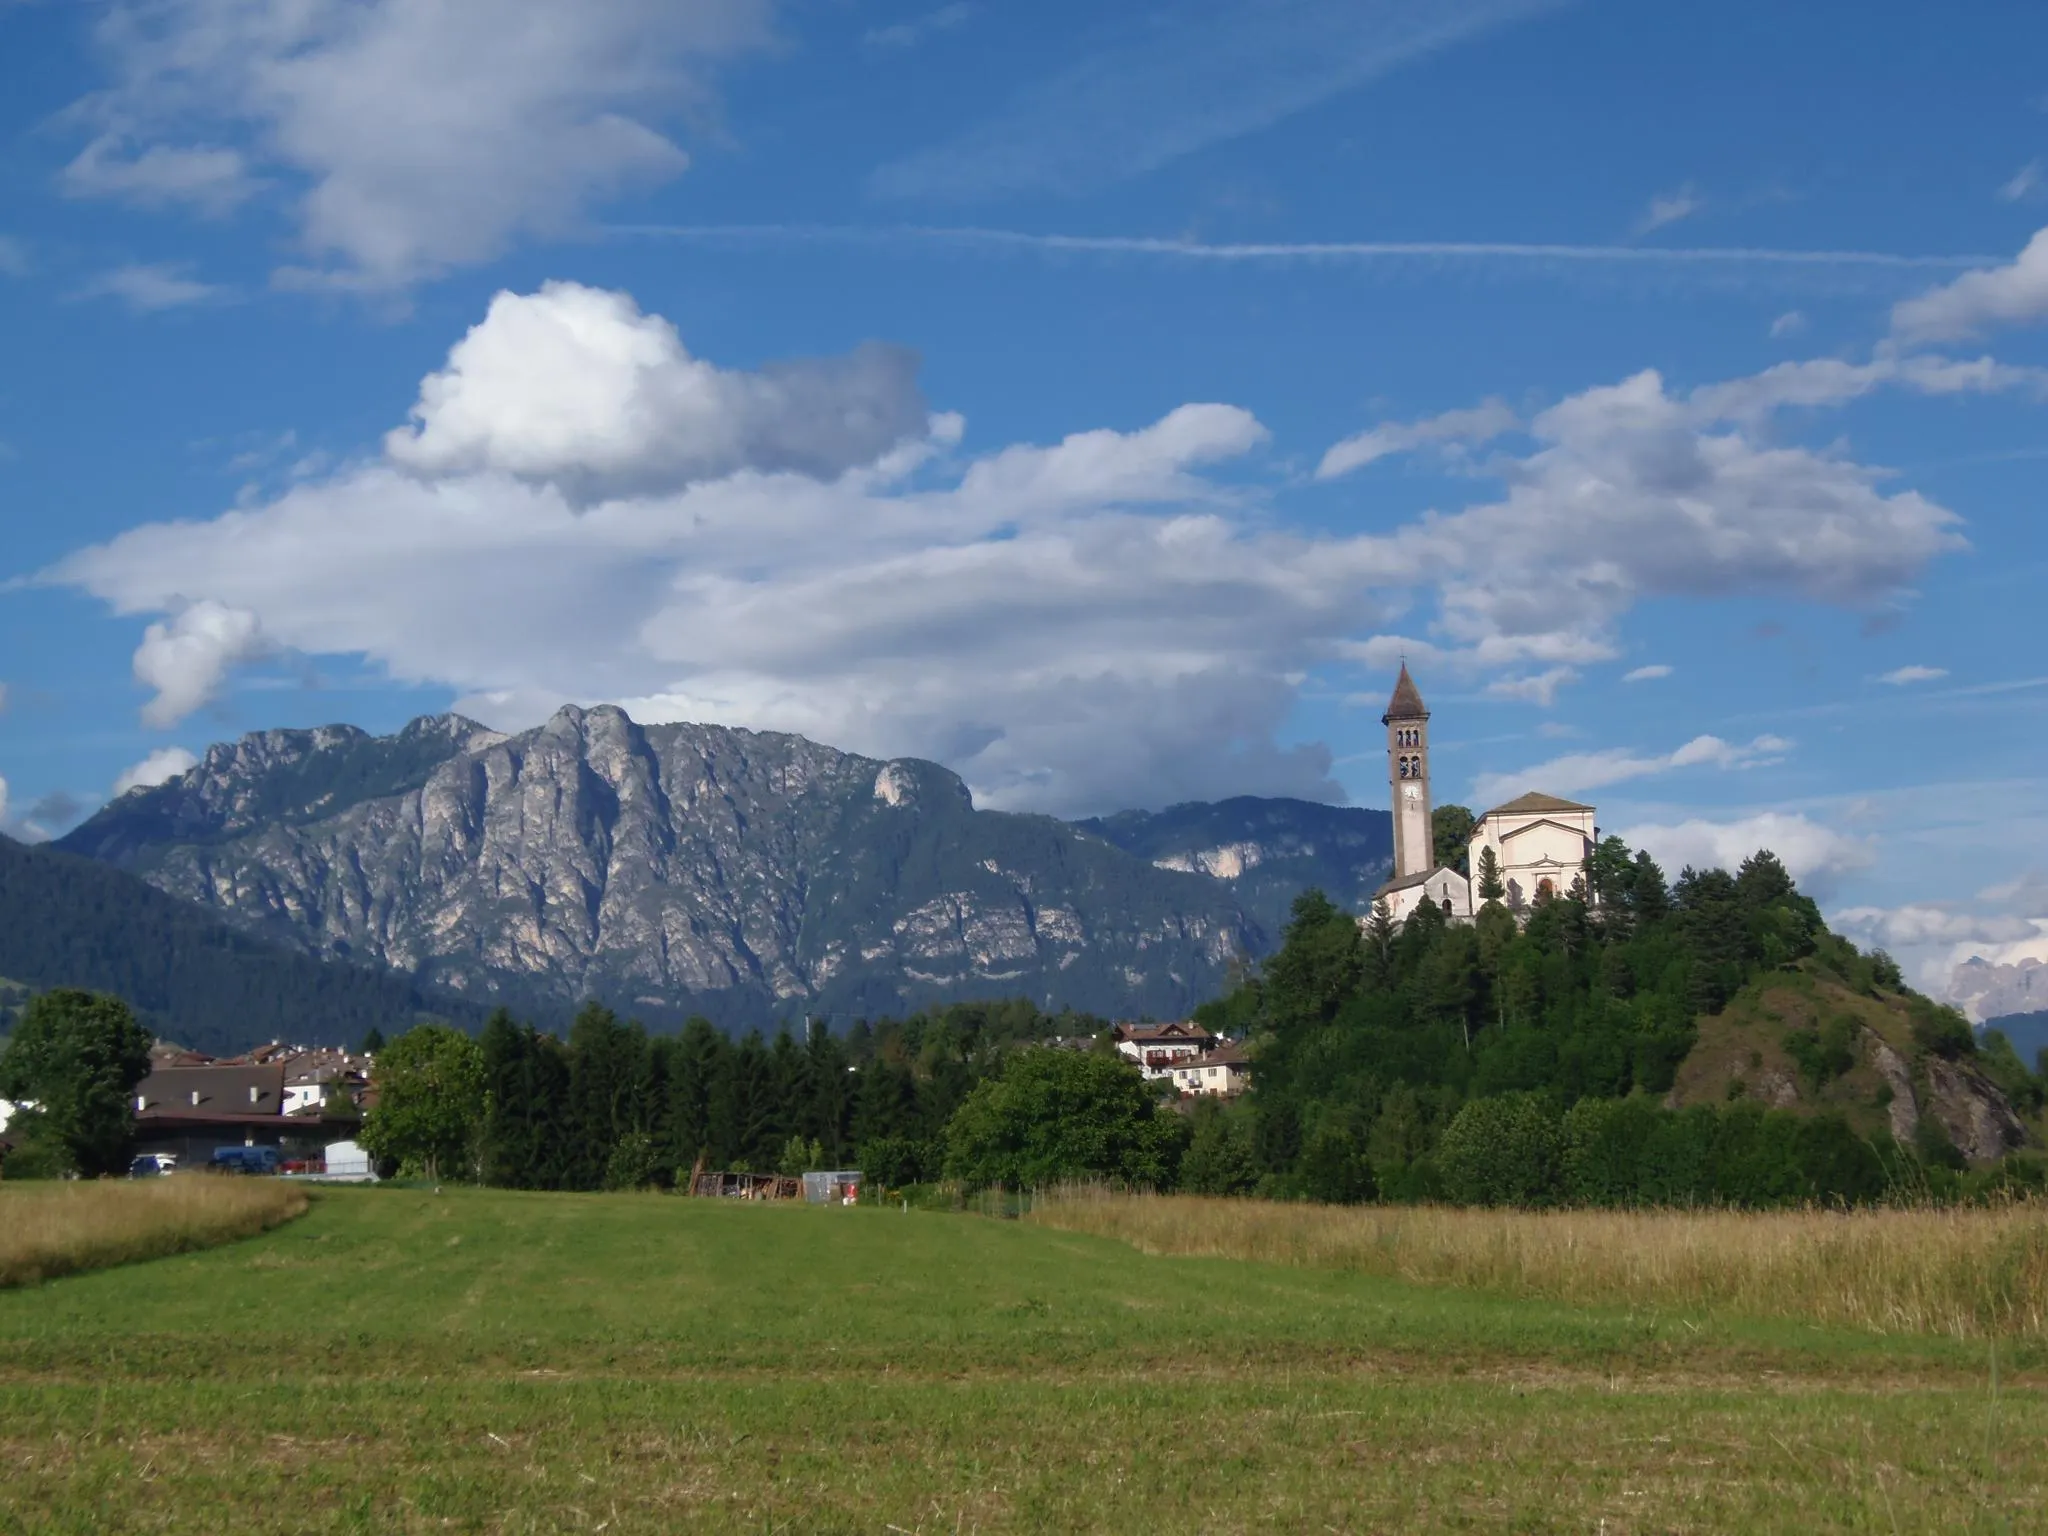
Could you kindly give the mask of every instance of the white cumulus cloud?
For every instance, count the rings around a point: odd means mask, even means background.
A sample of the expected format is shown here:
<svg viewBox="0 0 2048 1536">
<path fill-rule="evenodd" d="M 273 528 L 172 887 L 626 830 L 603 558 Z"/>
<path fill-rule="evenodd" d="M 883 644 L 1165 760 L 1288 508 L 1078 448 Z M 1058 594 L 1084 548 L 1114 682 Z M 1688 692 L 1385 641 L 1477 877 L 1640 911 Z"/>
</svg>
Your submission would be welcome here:
<svg viewBox="0 0 2048 1536">
<path fill-rule="evenodd" d="M 95 135 L 64 175 L 67 191 L 220 212 L 261 194 L 269 181 L 295 195 L 300 244 L 319 269 L 304 280 L 373 287 L 397 286 L 497 254 L 519 233 L 560 229 L 596 199 L 680 173 L 688 157 L 664 130 L 669 121 L 709 116 L 708 65 L 770 42 L 770 0 L 149 0 L 122 0 L 108 8 L 95 33 L 111 79 L 71 110 Z"/>
<path fill-rule="evenodd" d="M 1767 812 L 1729 821 L 1690 819 L 1674 824 L 1645 824 L 1623 829 L 1619 834 L 1630 847 L 1647 849 L 1671 875 L 1686 867 L 1736 869 L 1744 859 L 1762 848 L 1775 853 L 1808 894 L 1824 897 L 1840 879 L 1870 866 L 1876 857 L 1870 845 L 1796 813 Z"/>
<path fill-rule="evenodd" d="M 262 657 L 270 648 L 256 613 L 207 599 L 185 606 L 172 620 L 150 624 L 132 660 L 135 679 L 156 692 L 142 710 L 143 723 L 158 728 L 170 726 L 212 701 L 233 666 Z"/>
<path fill-rule="evenodd" d="M 116 799 L 136 788 L 155 787 L 181 775 L 198 765 L 199 759 L 187 749 L 175 745 L 155 750 L 116 778 L 111 794 Z"/>
<path fill-rule="evenodd" d="M 672 489 L 741 470 L 792 470 L 824 479 L 875 460 L 887 449 L 924 429 L 927 416 L 915 383 L 916 357 L 901 349 L 871 344 L 844 358 L 796 362 L 753 373 L 723 371 L 689 355 L 669 321 L 642 313 L 626 295 L 557 281 L 528 296 L 500 291 L 483 318 L 450 352 L 446 368 L 423 381 L 410 426 L 388 434 L 385 452 L 399 466 L 429 477 L 497 471 L 524 480 L 557 484 L 577 500 Z"/>
<path fill-rule="evenodd" d="M 1939 341 L 1967 337 L 1994 327 L 2030 324 L 2048 318 L 2048 228 L 2036 233 L 2011 264 L 1987 270 L 1970 272 L 1923 295 L 1902 302 L 1893 309 L 1892 322 L 1895 333 L 1914 341 Z"/>
<path fill-rule="evenodd" d="M 1899 950 L 1931 944 L 2000 945 L 2036 937 L 2035 925 L 2026 919 L 2008 914 L 1970 912 L 1951 906 L 1931 904 L 1908 904 L 1890 908 L 1863 906 L 1844 909 L 1831 915 L 1831 923 L 1843 932 L 1886 949 Z"/>
</svg>

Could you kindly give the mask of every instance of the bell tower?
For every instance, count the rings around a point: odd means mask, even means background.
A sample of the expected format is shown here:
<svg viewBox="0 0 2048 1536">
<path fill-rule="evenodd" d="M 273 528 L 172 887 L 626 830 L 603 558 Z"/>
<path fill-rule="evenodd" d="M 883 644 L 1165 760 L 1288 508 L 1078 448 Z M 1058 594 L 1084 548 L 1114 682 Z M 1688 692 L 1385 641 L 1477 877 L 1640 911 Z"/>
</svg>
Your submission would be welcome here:
<svg viewBox="0 0 2048 1536">
<path fill-rule="evenodd" d="M 1392 800 L 1395 880 L 1428 872 L 1436 868 L 1429 783 L 1427 722 L 1430 716 L 1404 662 L 1388 708 L 1382 719 L 1387 729 L 1389 775 Z"/>
</svg>

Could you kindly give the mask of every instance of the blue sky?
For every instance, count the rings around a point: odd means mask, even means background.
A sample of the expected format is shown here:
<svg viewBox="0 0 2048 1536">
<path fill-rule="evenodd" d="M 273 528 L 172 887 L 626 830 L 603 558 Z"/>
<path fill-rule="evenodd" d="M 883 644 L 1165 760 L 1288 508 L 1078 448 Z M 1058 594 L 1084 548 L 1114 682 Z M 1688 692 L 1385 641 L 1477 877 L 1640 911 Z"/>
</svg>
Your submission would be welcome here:
<svg viewBox="0 0 2048 1536">
<path fill-rule="evenodd" d="M 1580 797 L 1675 866 L 1775 845 L 1853 933 L 1898 949 L 1931 985 L 1959 958 L 2048 958 L 2040 432 L 2048 385 L 2048 135 L 2048 14 L 2037 7 L 1205 0 L 1142 11 L 1065 4 L 542 0 L 0 0 L 0 818 L 19 835 L 57 833 L 106 796 L 247 729 L 348 720 L 378 731 L 451 706 L 513 728 L 571 700 L 804 733 L 859 751 L 943 759 L 989 804 L 1077 813 L 1246 791 L 1385 802 L 1378 710 L 1405 653 L 1436 713 L 1438 795 L 1477 803 L 1531 786 Z"/>
</svg>

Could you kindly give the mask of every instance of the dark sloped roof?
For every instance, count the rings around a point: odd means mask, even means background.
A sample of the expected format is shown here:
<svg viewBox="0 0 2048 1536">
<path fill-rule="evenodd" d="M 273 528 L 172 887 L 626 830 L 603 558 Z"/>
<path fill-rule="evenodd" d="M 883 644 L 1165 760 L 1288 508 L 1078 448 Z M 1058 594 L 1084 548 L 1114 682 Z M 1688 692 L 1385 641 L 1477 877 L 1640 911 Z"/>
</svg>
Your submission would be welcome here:
<svg viewBox="0 0 2048 1536">
<path fill-rule="evenodd" d="M 1214 1038 L 1206 1028 L 1192 1021 L 1170 1021 L 1160 1024 L 1117 1024 L 1114 1031 L 1117 1038 L 1135 1043 L 1163 1041 L 1195 1041 Z"/>
<path fill-rule="evenodd" d="M 1384 883 L 1375 893 L 1375 898 L 1400 890 L 1423 884 L 1437 875 L 1446 871 L 1450 866 L 1438 866 L 1431 869 Z M 1455 870 L 1450 870 L 1461 880 L 1468 878 Z"/>
<path fill-rule="evenodd" d="M 208 1119 L 282 1116 L 283 1068 L 281 1064 L 255 1066 L 159 1067 L 143 1079 L 136 1091 L 138 1116 L 153 1119 Z"/>
<path fill-rule="evenodd" d="M 1549 812 L 1578 812 L 1595 810 L 1592 806 L 1533 791 L 1490 809 L 1485 815 L 1508 814 L 1539 814 Z"/>
<path fill-rule="evenodd" d="M 1382 719 L 1383 724 L 1394 720 L 1427 719 L 1428 712 L 1404 662 L 1401 667 L 1398 679 L 1388 708 Z"/>
</svg>

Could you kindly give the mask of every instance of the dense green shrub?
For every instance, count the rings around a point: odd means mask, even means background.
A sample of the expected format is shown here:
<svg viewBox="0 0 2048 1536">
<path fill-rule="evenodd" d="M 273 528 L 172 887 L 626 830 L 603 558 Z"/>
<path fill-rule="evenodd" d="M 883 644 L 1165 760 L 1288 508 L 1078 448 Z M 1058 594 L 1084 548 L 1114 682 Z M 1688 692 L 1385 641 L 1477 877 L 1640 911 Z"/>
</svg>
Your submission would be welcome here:
<svg viewBox="0 0 2048 1536">
<path fill-rule="evenodd" d="M 999 1184 L 1014 1189 L 1041 1187 L 1077 1179 L 1107 1178 L 1147 1187 L 1172 1187 L 1189 1132 L 1184 1118 L 1161 1111 L 1139 1071 L 1119 1058 L 1058 1049 L 1024 1050 L 1006 1059 L 998 1073 L 976 1086 L 947 1124 L 945 1172 L 971 1190 Z"/>
<path fill-rule="evenodd" d="M 1479 1205 L 1543 1206 L 1555 1203 L 1561 1192 L 1561 1128 L 1557 1116 L 1541 1098 L 1531 1093 L 1472 1100 L 1459 1110 L 1444 1132 L 1436 1159 L 1446 1193 L 1460 1203 Z"/>
<path fill-rule="evenodd" d="M 1244 1114 L 1232 1112 L 1213 1100 L 1203 1100 L 1196 1105 L 1191 1116 L 1191 1139 L 1181 1164 L 1181 1187 L 1191 1193 L 1213 1195 L 1247 1194 L 1257 1186 L 1261 1170 L 1252 1143 L 1250 1119 Z"/>
</svg>

